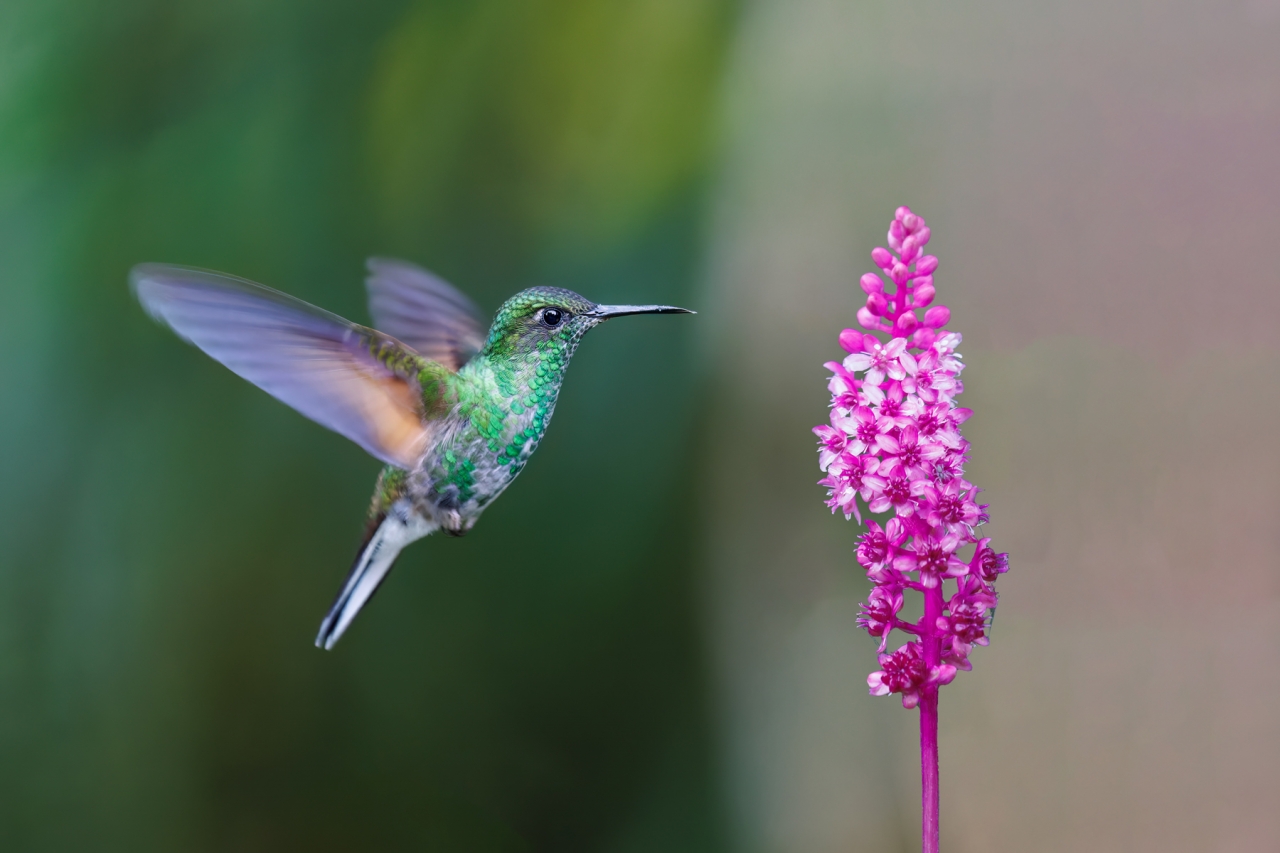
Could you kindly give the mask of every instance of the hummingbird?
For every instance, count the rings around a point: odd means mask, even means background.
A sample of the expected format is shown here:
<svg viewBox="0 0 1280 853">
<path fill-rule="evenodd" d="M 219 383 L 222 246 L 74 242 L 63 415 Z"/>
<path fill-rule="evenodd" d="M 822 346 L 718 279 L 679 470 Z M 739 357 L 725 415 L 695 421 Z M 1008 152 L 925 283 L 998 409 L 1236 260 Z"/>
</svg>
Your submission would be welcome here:
<svg viewBox="0 0 1280 853">
<path fill-rule="evenodd" d="M 481 313 L 467 296 L 434 274 L 403 260 L 371 258 L 366 281 L 373 327 L 362 326 L 264 285 L 223 273 L 166 264 L 138 264 L 130 273 L 131 290 L 149 315 L 236 373 L 318 423 L 350 439 L 385 465 L 377 478 L 360 547 L 353 564 L 315 639 L 316 647 L 331 650 L 388 575 L 403 547 L 438 530 L 461 537 L 522 471 L 545 434 L 570 360 L 585 333 L 606 320 L 626 315 L 696 313 L 667 305 L 601 305 L 565 288 L 532 286 L 504 301 L 485 332 Z"/>
</svg>

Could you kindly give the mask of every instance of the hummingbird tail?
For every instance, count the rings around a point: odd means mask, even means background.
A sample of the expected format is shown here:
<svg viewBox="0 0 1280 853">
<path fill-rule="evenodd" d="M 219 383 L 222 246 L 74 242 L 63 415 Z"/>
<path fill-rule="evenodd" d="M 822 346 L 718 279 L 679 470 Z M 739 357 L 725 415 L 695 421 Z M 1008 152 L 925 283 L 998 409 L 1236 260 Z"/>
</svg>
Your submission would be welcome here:
<svg viewBox="0 0 1280 853">
<path fill-rule="evenodd" d="M 412 542 L 430 533 L 435 529 L 410 508 L 397 502 L 388 513 L 381 513 L 370 520 L 363 543 L 352 567 L 337 597 L 321 624 L 315 643 L 318 648 L 331 649 L 345 632 L 358 613 L 367 603 L 388 575 L 402 549 Z"/>
</svg>

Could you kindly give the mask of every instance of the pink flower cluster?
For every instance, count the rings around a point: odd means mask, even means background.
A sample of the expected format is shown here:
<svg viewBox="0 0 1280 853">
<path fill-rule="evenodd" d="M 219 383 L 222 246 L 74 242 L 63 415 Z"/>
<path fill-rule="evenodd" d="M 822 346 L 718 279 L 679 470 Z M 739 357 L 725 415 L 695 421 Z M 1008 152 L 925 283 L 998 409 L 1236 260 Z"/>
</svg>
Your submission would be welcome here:
<svg viewBox="0 0 1280 853">
<path fill-rule="evenodd" d="M 979 490 L 963 476 L 969 446 L 959 430 L 972 411 L 956 406 L 955 397 L 962 393 L 960 335 L 943 328 L 950 319 L 949 308 L 933 305 L 936 257 L 922 253 L 931 235 L 924 220 L 904 207 L 898 209 L 888 235 L 890 250 L 876 247 L 871 257 L 890 282 L 871 272 L 860 279 L 868 301 L 856 314 L 864 328 L 891 334 L 888 343 L 858 330 L 845 329 L 838 340 L 848 354 L 842 362 L 832 362 L 830 423 L 813 428 L 820 440 L 820 467 L 827 475 L 819 483 L 829 489 L 828 506 L 862 522 L 859 499 L 871 514 L 894 512 L 883 526 L 872 520 L 857 549 L 857 558 L 874 585 L 857 623 L 880 641 L 880 669 L 868 677 L 872 695 L 901 694 L 904 707 L 915 708 L 923 694 L 951 681 L 958 670 L 971 670 L 968 657 L 973 645 L 987 645 L 986 630 L 997 603 L 994 581 L 1007 570 L 1007 554 L 997 554 L 975 530 L 987 521 L 986 505 L 976 503 Z M 899 619 L 906 590 L 917 590 L 924 596 L 924 615 L 917 623 Z M 890 632 L 895 629 L 916 637 L 891 654 L 884 654 Z M 946 581 L 955 589 L 947 597 Z"/>
</svg>

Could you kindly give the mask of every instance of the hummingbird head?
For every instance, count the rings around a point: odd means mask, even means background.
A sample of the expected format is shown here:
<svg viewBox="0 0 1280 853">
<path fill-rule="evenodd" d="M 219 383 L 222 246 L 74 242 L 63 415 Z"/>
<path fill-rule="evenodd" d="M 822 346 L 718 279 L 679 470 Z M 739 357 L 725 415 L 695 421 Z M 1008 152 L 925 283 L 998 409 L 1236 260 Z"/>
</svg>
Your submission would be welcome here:
<svg viewBox="0 0 1280 853">
<path fill-rule="evenodd" d="M 553 287 L 534 287 L 519 292 L 505 302 L 495 316 L 483 352 L 489 355 L 509 355 L 531 352 L 548 348 L 571 352 L 588 330 L 613 317 L 635 314 L 696 313 L 682 308 L 658 305 L 599 305 L 572 291 Z"/>
</svg>

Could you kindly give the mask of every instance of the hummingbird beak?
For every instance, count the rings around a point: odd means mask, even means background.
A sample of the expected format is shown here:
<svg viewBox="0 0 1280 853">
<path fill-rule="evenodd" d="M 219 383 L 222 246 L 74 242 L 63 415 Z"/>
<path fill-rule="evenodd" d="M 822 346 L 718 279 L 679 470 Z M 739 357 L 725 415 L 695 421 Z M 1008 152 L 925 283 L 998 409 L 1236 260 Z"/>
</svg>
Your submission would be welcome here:
<svg viewBox="0 0 1280 853">
<path fill-rule="evenodd" d="M 693 314 L 697 312 L 686 309 L 672 306 L 654 305 L 597 305 L 588 315 L 602 322 L 605 320 L 620 316 L 640 314 L 675 314 L 686 313 Z"/>
</svg>

